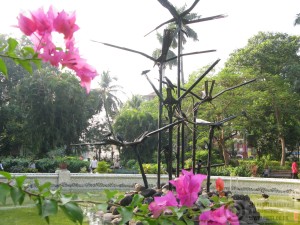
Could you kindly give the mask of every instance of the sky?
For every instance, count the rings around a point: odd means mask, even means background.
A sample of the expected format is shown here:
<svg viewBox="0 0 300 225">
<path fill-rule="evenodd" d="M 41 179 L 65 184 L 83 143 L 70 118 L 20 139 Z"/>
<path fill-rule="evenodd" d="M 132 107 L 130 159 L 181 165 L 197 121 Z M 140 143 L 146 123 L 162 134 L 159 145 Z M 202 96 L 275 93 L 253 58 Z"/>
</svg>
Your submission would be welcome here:
<svg viewBox="0 0 300 225">
<path fill-rule="evenodd" d="M 168 10 L 155 0 L 89 0 L 85 1 L 75 0 L 10 0 L 1 5 L 0 24 L 0 32 L 16 37 L 20 37 L 21 33 L 17 28 L 11 26 L 17 25 L 17 17 L 20 12 L 27 13 L 42 7 L 47 11 L 50 5 L 59 11 L 64 10 L 69 13 L 76 11 L 77 23 L 80 28 L 75 34 L 76 44 L 83 58 L 87 59 L 88 63 L 95 67 L 100 75 L 104 71 L 109 71 L 112 76 L 117 77 L 119 85 L 123 87 L 122 99 L 125 100 L 135 94 L 145 95 L 153 91 L 148 81 L 140 74 L 144 70 L 151 70 L 148 74 L 154 84 L 158 86 L 158 67 L 153 67 L 153 62 L 141 55 L 106 46 L 92 41 L 94 40 L 133 49 L 151 55 L 154 49 L 161 47 L 154 32 L 145 37 L 147 33 L 162 23 L 172 18 Z M 216 52 L 183 57 L 185 78 L 191 73 L 221 58 L 221 62 L 215 68 L 220 69 L 234 50 L 245 47 L 248 40 L 260 31 L 269 32 L 280 32 L 292 35 L 300 35 L 300 26 L 293 25 L 297 13 L 300 13 L 300 0 L 200 0 L 192 12 L 205 17 L 221 14 L 227 14 L 226 18 L 189 25 L 198 33 L 199 41 L 195 42 L 191 40 L 184 46 L 184 53 L 214 49 Z M 186 4 L 188 8 L 194 0 L 169 0 L 173 5 L 180 7 Z M 174 81 L 176 80 L 177 68 L 166 71 L 165 75 Z M 92 87 L 96 88 L 99 78 L 92 80 Z M 162 33 L 165 26 L 157 30 Z"/>
</svg>

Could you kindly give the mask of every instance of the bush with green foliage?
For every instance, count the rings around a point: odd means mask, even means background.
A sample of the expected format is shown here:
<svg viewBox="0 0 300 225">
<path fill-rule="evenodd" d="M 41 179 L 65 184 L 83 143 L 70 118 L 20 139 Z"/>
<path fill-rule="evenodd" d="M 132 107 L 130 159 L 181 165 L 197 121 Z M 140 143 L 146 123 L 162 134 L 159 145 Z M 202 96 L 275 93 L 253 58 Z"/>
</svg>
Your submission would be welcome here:
<svg viewBox="0 0 300 225">
<path fill-rule="evenodd" d="M 112 171 L 110 168 L 110 164 L 105 161 L 99 161 L 96 170 L 95 168 L 96 172 L 101 173 L 111 173 Z"/>
<path fill-rule="evenodd" d="M 154 164 L 150 163 L 152 164 L 142 164 L 144 171 L 147 174 L 157 174 L 158 172 L 158 164 Z M 166 174 L 166 165 L 162 164 L 161 165 L 161 174 Z M 139 172 L 141 173 L 140 169 Z"/>
</svg>

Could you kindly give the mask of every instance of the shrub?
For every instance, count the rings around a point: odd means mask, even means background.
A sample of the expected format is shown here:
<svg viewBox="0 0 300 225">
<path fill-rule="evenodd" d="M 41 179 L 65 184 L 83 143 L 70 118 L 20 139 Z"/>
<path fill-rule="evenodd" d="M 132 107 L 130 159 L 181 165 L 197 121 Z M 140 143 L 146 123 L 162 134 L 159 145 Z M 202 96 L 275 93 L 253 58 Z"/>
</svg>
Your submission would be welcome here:
<svg viewBox="0 0 300 225">
<path fill-rule="evenodd" d="M 144 171 L 147 174 L 157 174 L 158 170 L 158 165 L 156 164 L 142 164 Z M 166 173 L 166 169 L 165 165 L 161 164 L 161 174 L 165 174 Z M 140 169 L 139 172 L 141 173 Z"/>
<path fill-rule="evenodd" d="M 137 169 L 136 164 L 137 164 L 136 160 L 132 159 L 131 159 L 127 161 L 126 166 L 127 168 L 132 169 Z"/>
<path fill-rule="evenodd" d="M 96 172 L 101 173 L 111 173 L 112 171 L 110 168 L 110 164 L 105 161 L 99 161 L 96 169 Z"/>
</svg>

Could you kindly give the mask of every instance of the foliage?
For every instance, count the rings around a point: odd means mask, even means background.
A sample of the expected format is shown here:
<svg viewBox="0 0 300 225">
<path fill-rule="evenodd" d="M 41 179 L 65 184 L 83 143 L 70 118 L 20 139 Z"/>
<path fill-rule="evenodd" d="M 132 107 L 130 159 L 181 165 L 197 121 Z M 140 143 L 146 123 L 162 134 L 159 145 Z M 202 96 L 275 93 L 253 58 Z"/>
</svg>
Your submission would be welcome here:
<svg viewBox="0 0 300 225">
<path fill-rule="evenodd" d="M 161 196 L 157 196 L 149 202 L 149 200 L 138 194 L 134 194 L 131 201 L 126 205 L 120 205 L 120 201 L 124 196 L 119 196 L 113 191 L 106 190 L 107 200 L 107 204 L 102 204 L 98 207 L 106 211 L 108 206 L 112 205 L 117 208 L 118 211 L 121 215 L 122 220 L 119 224 L 125 224 L 131 221 L 143 221 L 143 223 L 152 224 L 175 224 L 179 225 L 184 224 L 193 224 L 196 222 L 201 224 L 208 220 L 212 222 L 216 218 L 215 222 L 220 220 L 212 215 L 207 215 L 207 219 L 203 219 L 207 213 L 213 213 L 219 211 L 220 215 L 224 216 L 223 219 L 231 224 L 239 224 L 237 216 L 233 212 L 229 211 L 234 200 L 223 196 L 223 190 L 224 186 L 220 180 L 216 184 L 217 194 L 210 198 L 204 195 L 197 195 L 201 188 L 201 182 L 207 177 L 201 174 L 193 175 L 189 172 L 183 170 L 183 175 L 176 179 L 170 181 L 176 189 L 176 193 L 169 191 Z"/>
<path fill-rule="evenodd" d="M 112 171 L 110 168 L 110 164 L 108 162 L 104 161 L 99 161 L 96 169 L 96 172 L 101 173 L 111 173 Z"/>
<path fill-rule="evenodd" d="M 147 174 L 157 174 L 158 172 L 158 166 L 157 162 L 156 164 L 151 163 L 153 164 L 148 163 L 150 164 L 142 164 L 144 171 Z M 161 174 L 166 174 L 166 165 L 163 165 L 162 163 L 161 168 Z"/>
<path fill-rule="evenodd" d="M 114 125 L 115 132 L 119 134 L 125 140 L 129 142 L 133 141 L 146 131 L 150 132 L 156 129 L 157 124 L 154 118 L 148 113 L 140 110 L 134 109 L 122 109 L 120 113 L 116 118 Z M 137 151 L 139 151 L 140 156 L 143 163 L 151 163 L 153 160 L 153 155 L 155 150 L 157 146 L 157 141 L 156 137 L 152 136 L 144 140 L 142 144 L 137 146 Z M 131 147 L 123 147 L 120 151 L 120 158 L 125 162 L 131 159 L 137 160 L 137 156 Z"/>
<path fill-rule="evenodd" d="M 51 149 L 58 148 L 62 146 L 66 146 L 66 153 L 70 154 L 71 149 L 69 144 L 78 142 L 81 135 L 89 125 L 88 121 L 96 112 L 97 106 L 96 91 L 91 91 L 88 96 L 80 87 L 76 78 L 70 74 L 62 74 L 48 67 L 43 69 L 43 74 L 41 71 L 35 73 L 31 76 L 24 77 L 14 84 L 14 89 L 11 91 L 9 103 L 2 108 L 2 112 L 7 111 L 6 116 L 6 123 L 0 131 L 5 138 L 0 139 L 0 153 L 4 155 L 13 150 L 15 151 L 22 148 L 25 155 L 36 154 L 44 155 Z M 13 139 L 18 140 L 18 142 L 14 141 L 15 145 L 6 145 L 7 141 Z M 77 110 L 79 105 L 82 110 Z M 13 153 L 18 155 L 18 152 Z M 15 128 L 12 129 L 13 124 Z M 8 112 L 13 111 L 13 113 Z"/>
<path fill-rule="evenodd" d="M 6 178 L 7 182 L 0 182 L 0 203 L 5 206 L 7 197 L 10 197 L 15 205 L 22 205 L 24 201 L 25 197 L 29 196 L 36 204 L 38 211 L 38 213 L 49 225 L 50 221 L 50 217 L 55 215 L 58 213 L 58 209 L 65 213 L 65 214 L 72 222 L 82 224 L 83 220 L 83 212 L 82 210 L 76 201 L 78 198 L 74 195 L 68 195 L 61 193 L 61 189 L 57 189 L 55 190 L 51 189 L 51 183 L 47 182 L 41 185 L 38 180 L 35 180 L 35 186 L 37 190 L 32 192 L 28 191 L 28 185 L 25 181 L 27 176 L 20 176 L 13 178 L 11 174 L 6 172 L 0 171 L 0 175 Z"/>
<path fill-rule="evenodd" d="M 5 171 L 13 173 L 34 173 L 38 172 L 43 173 L 54 173 L 58 168 L 60 163 L 62 162 L 66 162 L 68 166 L 68 170 L 72 173 L 76 173 L 80 172 L 82 167 L 88 168 L 90 162 L 86 161 L 80 160 L 74 157 L 64 157 L 50 158 L 46 158 L 38 159 L 33 161 L 32 159 L 28 158 L 16 158 L 6 157 L 1 160 L 3 164 Z M 36 168 L 34 169 L 29 167 L 30 163 L 31 163 L 34 162 Z"/>
<path fill-rule="evenodd" d="M 137 169 L 138 167 L 138 163 L 135 159 L 131 159 L 126 162 L 126 167 L 130 169 Z"/>
<path fill-rule="evenodd" d="M 30 224 L 47 225 L 47 223 L 42 217 L 37 214 L 36 209 L 36 208 L 29 207 L 26 207 L 22 208 L 17 208 L 2 210 L 1 213 L 1 223 L 6 224 L 11 224 L 26 225 Z M 70 225 L 70 221 L 63 212 L 59 209 L 57 214 L 55 216 L 51 217 L 51 225 Z M 89 224 L 88 222 L 84 220 L 82 224 L 87 225 Z"/>
</svg>

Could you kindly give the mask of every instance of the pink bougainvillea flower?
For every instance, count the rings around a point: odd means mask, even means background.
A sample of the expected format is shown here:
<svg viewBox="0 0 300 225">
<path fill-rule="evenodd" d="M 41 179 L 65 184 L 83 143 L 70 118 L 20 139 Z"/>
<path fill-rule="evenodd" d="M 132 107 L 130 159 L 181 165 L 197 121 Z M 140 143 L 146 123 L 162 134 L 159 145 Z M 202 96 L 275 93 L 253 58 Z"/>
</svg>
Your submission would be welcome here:
<svg viewBox="0 0 300 225">
<path fill-rule="evenodd" d="M 198 198 L 198 194 L 201 188 L 202 183 L 205 178 L 206 180 L 207 175 L 198 174 L 194 175 L 192 171 L 190 171 L 182 170 L 182 174 L 177 178 L 174 179 L 169 182 L 176 187 L 177 197 L 180 201 L 180 205 L 191 207 L 195 202 Z"/>
<path fill-rule="evenodd" d="M 35 32 L 37 28 L 36 29 L 36 24 L 29 18 L 23 15 L 24 14 L 19 14 L 18 21 L 18 26 L 23 33 L 28 36 L 29 36 L 34 32 Z"/>
<path fill-rule="evenodd" d="M 68 14 L 64 11 L 61 12 L 57 14 L 59 15 L 54 19 L 53 24 L 55 30 L 60 33 L 64 34 L 64 38 L 67 39 L 72 39 L 73 37 L 74 32 L 78 30 L 79 29 L 78 25 L 75 24 L 76 18 L 75 13 L 74 13 L 71 15 Z"/>
<path fill-rule="evenodd" d="M 202 212 L 199 217 L 199 225 L 229 225 L 227 224 L 234 225 L 238 225 L 240 224 L 237 215 L 232 212 L 231 211 L 229 208 L 223 205 L 220 208 L 213 210 Z"/>
<path fill-rule="evenodd" d="M 38 10 L 31 12 L 31 14 L 32 18 L 36 25 L 37 29 L 39 35 L 42 36 L 46 33 L 51 33 L 53 30 L 53 17 L 54 17 L 52 8 L 51 6 L 47 14 L 45 13 L 43 8 L 39 8 Z"/>
<path fill-rule="evenodd" d="M 224 189 L 224 182 L 221 178 L 217 178 L 216 183 L 216 189 L 218 192 L 222 192 Z"/>
<path fill-rule="evenodd" d="M 38 53 L 38 57 L 54 66 L 59 67 L 59 66 L 66 67 L 73 70 L 80 79 L 82 87 L 86 88 L 86 89 L 89 94 L 91 80 L 98 75 L 97 71 L 87 63 L 85 59 L 81 58 L 77 47 L 75 49 L 75 41 L 73 37 L 74 32 L 80 28 L 75 24 L 76 18 L 75 13 L 69 14 L 64 11 L 58 13 L 51 6 L 46 14 L 42 7 L 35 11 L 31 12 L 31 17 L 27 17 L 22 14 L 21 13 L 18 19 L 18 26 L 25 35 L 30 36 L 34 46 L 34 50 Z M 55 32 L 61 33 L 64 35 L 65 49 L 56 47 L 52 40 L 52 33 Z"/>
<path fill-rule="evenodd" d="M 158 197 L 154 197 L 154 201 L 149 204 L 148 208 L 152 213 L 153 217 L 155 218 L 159 217 L 161 213 L 168 210 L 168 206 L 178 206 L 178 204 L 176 198 L 170 190 L 166 195 Z"/>
<path fill-rule="evenodd" d="M 43 61 L 52 63 L 50 64 L 57 67 L 58 67 L 61 60 L 61 59 L 65 53 L 63 51 L 59 51 L 57 50 L 55 45 L 51 42 L 50 41 L 46 42 L 42 49 L 44 51 L 40 51 L 39 56 L 39 58 L 43 59 Z"/>
</svg>

